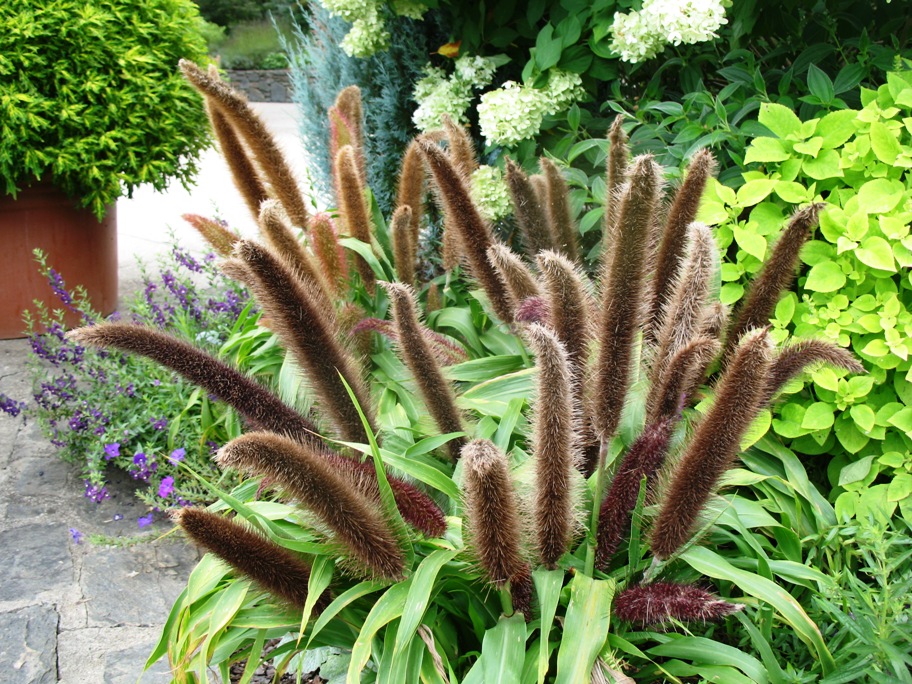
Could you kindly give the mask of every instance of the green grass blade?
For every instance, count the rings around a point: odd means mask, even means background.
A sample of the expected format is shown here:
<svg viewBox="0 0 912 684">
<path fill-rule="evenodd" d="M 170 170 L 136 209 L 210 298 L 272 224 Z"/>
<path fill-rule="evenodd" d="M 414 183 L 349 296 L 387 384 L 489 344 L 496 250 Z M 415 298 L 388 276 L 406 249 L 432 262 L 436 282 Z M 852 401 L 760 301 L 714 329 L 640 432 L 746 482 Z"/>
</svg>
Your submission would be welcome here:
<svg viewBox="0 0 912 684">
<path fill-rule="evenodd" d="M 564 575 L 564 570 L 555 570 L 537 569 L 532 575 L 540 607 L 540 635 L 537 674 L 537 684 L 543 684 L 547 675 L 550 657 L 549 638 L 563 583 Z"/>
<path fill-rule="evenodd" d="M 691 546 L 679 557 L 700 573 L 718 579 L 724 579 L 732 582 L 746 593 L 770 604 L 777 610 L 782 618 L 792 627 L 799 638 L 812 648 L 821 664 L 822 671 L 825 675 L 835 669 L 835 662 L 825 643 L 817 626 L 793 597 L 772 581 L 735 567 L 722 557 L 705 547 Z"/>
<path fill-rule="evenodd" d="M 610 610 L 615 591 L 615 582 L 611 580 L 597 580 L 578 573 L 573 578 L 570 583 L 570 599 L 564 623 L 564 628 L 557 659 L 557 673 L 556 684 L 585 684 L 591 681 L 591 672 L 597 656 L 601 651 L 606 639 L 610 625 Z"/>
<path fill-rule="evenodd" d="M 758 684 L 765 684 L 769 681 L 766 669 L 762 663 L 752 656 L 732 646 L 702 637 L 688 636 L 673 638 L 666 642 L 647 650 L 651 655 L 683 659 L 691 662 L 695 665 L 725 665 L 738 668 L 742 672 Z"/>
<path fill-rule="evenodd" d="M 482 681 L 486 683 L 513 684 L 520 684 L 525 653 L 525 643 L 527 635 L 527 627 L 523 616 L 518 613 L 510 617 L 501 617 L 497 625 L 485 632 L 480 660 L 482 668 L 483 677 Z"/>
<path fill-rule="evenodd" d="M 370 659 L 372 651 L 372 643 L 379 630 L 392 621 L 402 616 L 406 601 L 412 582 L 412 577 L 402 582 L 392 585 L 376 602 L 364 622 L 354 646 L 347 676 L 347 683 L 356 684 L 360 683 L 360 674 Z"/>
</svg>

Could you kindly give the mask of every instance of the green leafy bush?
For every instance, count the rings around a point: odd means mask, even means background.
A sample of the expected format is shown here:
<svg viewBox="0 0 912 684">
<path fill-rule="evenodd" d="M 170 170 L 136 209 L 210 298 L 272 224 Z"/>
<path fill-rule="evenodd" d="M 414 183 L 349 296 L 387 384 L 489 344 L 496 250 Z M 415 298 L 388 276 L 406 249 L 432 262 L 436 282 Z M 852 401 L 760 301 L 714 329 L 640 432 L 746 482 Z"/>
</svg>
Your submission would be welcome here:
<svg viewBox="0 0 912 684">
<path fill-rule="evenodd" d="M 279 23 L 264 19 L 263 20 L 243 22 L 233 27 L 229 35 L 219 45 L 217 50 L 221 66 L 226 69 L 279 69 L 286 68 L 288 63 L 282 48 L 282 34 L 290 34 L 290 27 L 286 19 Z"/>
<path fill-rule="evenodd" d="M 912 214 L 912 137 L 908 124 L 912 109 L 912 72 L 889 73 L 886 84 L 875 90 L 861 88 L 861 110 L 841 109 L 804 121 L 783 105 L 764 104 L 758 120 L 773 134 L 752 139 L 744 160 L 760 168 L 743 173 L 744 184 L 736 191 L 715 181 L 708 190 L 699 218 L 717 226 L 716 237 L 729 258 L 722 266 L 722 300 L 730 304 L 742 298 L 744 278 L 755 272 L 767 254 L 783 217 L 797 204 L 825 201 L 817 236 L 805 247 L 801 258 L 808 268 L 801 276 L 797 293 L 789 293 L 779 302 L 772 320 L 773 333 L 780 341 L 790 335 L 799 338 L 823 338 L 852 349 L 864 362 L 870 374 L 846 379 L 830 369 L 816 370 L 807 389 L 796 383 L 790 396 L 776 408 L 772 428 L 799 453 L 832 455 L 828 467 L 840 514 L 852 516 L 864 499 L 892 510 L 898 504 L 907 520 L 912 520 L 912 329 L 912 238 L 908 232 Z"/>
<path fill-rule="evenodd" d="M 0 177 L 4 193 L 14 195 L 23 186 L 45 177 L 101 217 L 110 203 L 145 182 L 160 190 L 175 178 L 188 185 L 196 173 L 198 156 L 208 143 L 205 119 L 199 100 L 174 68 L 180 57 L 205 58 L 205 46 L 198 30 L 196 7 L 190 0 L 104 0 L 96 3 L 83 0 L 41 0 L 37 2 L 6 2 L 0 8 Z"/>
</svg>

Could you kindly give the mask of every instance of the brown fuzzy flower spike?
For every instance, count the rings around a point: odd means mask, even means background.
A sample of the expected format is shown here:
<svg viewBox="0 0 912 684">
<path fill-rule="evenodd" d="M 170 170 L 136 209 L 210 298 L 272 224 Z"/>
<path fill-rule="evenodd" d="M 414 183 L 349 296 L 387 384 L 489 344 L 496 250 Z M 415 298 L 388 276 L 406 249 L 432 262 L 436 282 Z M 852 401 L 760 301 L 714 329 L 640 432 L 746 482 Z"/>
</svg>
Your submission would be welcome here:
<svg viewBox="0 0 912 684">
<path fill-rule="evenodd" d="M 688 244 L 683 262 L 671 286 L 658 332 L 653 377 L 660 375 L 665 365 L 672 356 L 698 334 L 703 320 L 715 269 L 717 248 L 710 229 L 702 223 L 692 223 L 688 229 Z"/>
<path fill-rule="evenodd" d="M 553 235 L 557 249 L 573 262 L 577 262 L 579 258 L 579 251 L 577 241 L 577 232 L 572 219 L 569 198 L 569 188 L 559 168 L 549 158 L 541 157 L 540 166 L 547 182 L 547 209 Z"/>
<path fill-rule="evenodd" d="M 442 434 L 463 431 L 461 416 L 456 406 L 456 398 L 452 386 L 444 377 L 434 353 L 429 344 L 419 321 L 413 292 L 410 287 L 396 283 L 386 283 L 385 287 L 388 293 L 397 334 L 399 354 L 411 373 L 430 413 Z M 456 438 L 447 444 L 452 461 L 456 461 L 465 442 L 465 438 Z"/>
<path fill-rule="evenodd" d="M 717 620 L 743 609 L 743 605 L 729 603 L 695 586 L 664 582 L 657 582 L 626 588 L 617 595 L 613 607 L 615 616 L 623 620 L 642 626 L 666 623 L 673 620 L 706 622 Z"/>
<path fill-rule="evenodd" d="M 395 210 L 391 221 L 390 230 L 393 248 L 395 269 L 398 281 L 413 286 L 415 279 L 415 267 L 417 246 L 412 239 L 412 208 L 407 205 L 402 205 Z"/>
<path fill-rule="evenodd" d="M 801 248 L 808 240 L 817 224 L 819 211 L 826 205 L 821 203 L 811 205 L 795 212 L 788 225 L 774 245 L 770 257 L 764 262 L 734 314 L 734 320 L 727 332 L 725 346 L 724 356 L 727 360 L 733 352 L 741 336 L 749 329 L 760 326 L 767 325 L 780 296 L 794 281 Z"/>
<path fill-rule="evenodd" d="M 460 237 L 459 241 L 473 276 L 477 279 L 487 294 L 495 314 L 505 323 L 511 323 L 513 317 L 508 294 L 487 257 L 487 252 L 493 243 L 489 228 L 472 201 L 467 188 L 459 173 L 442 149 L 429 138 L 421 137 L 420 145 L 433 175 L 447 218 L 447 227 L 456 230 Z"/>
<path fill-rule="evenodd" d="M 766 398 L 765 403 L 773 399 L 788 381 L 797 376 L 809 365 L 817 363 L 823 363 L 855 373 L 862 373 L 866 370 L 849 351 L 828 342 L 820 340 L 809 339 L 794 342 L 782 348 L 773 362 L 765 394 Z"/>
<path fill-rule="evenodd" d="M 654 423 L 666 418 L 675 418 L 679 416 L 683 407 L 704 379 L 708 366 L 721 350 L 721 343 L 716 339 L 698 336 L 677 350 L 663 365 L 662 369 L 655 374 L 646 403 L 646 424 Z"/>
<path fill-rule="evenodd" d="M 78 342 L 104 348 L 112 348 L 146 357 L 172 370 L 232 406 L 257 429 L 268 430 L 288 435 L 315 448 L 323 446 L 314 424 L 281 401 L 258 383 L 206 353 L 163 332 L 142 326 L 120 323 L 106 323 L 70 331 L 66 336 Z"/>
<path fill-rule="evenodd" d="M 317 453 L 298 443 L 270 433 L 249 433 L 233 440 L 218 452 L 216 459 L 220 466 L 236 468 L 250 474 L 265 476 L 319 518 L 332 532 L 334 538 L 340 541 L 362 574 L 392 580 L 401 579 L 404 568 L 404 557 L 390 526 L 377 509 L 364 497 L 355 491 L 339 472 Z"/>
<path fill-rule="evenodd" d="M 672 288 L 685 256 L 688 226 L 694 221 L 706 183 L 715 171 L 716 163 L 711 153 L 706 150 L 700 150 L 693 157 L 688 167 L 686 178 L 676 194 L 668 215 L 659 245 L 653 287 L 651 306 L 647 327 L 647 333 L 651 338 L 655 335 L 661 325 L 663 313 L 672 294 Z"/>
<path fill-rule="evenodd" d="M 610 260 L 610 255 L 614 246 L 620 202 L 622 197 L 622 187 L 626 181 L 628 160 L 630 152 L 627 143 L 627 137 L 622 127 L 623 115 L 617 115 L 610 129 L 608 138 L 610 145 L 606 171 L 605 205 L 604 209 L 602 251 L 602 261 Z"/>
<path fill-rule="evenodd" d="M 217 254 L 223 257 L 227 257 L 231 255 L 234 245 L 240 237 L 216 221 L 196 214 L 183 214 L 182 218 L 190 224 L 201 235 Z"/>
<path fill-rule="evenodd" d="M 540 200 L 530 180 L 521 167 L 508 157 L 506 161 L 506 172 L 505 176 L 510 194 L 517 226 L 521 236 L 523 248 L 528 257 L 534 258 L 540 251 L 554 249 L 554 237 L 551 232 L 551 227 L 545 206 Z"/>
<path fill-rule="evenodd" d="M 244 97 L 220 81 L 207 74 L 191 61 L 181 59 L 179 65 L 184 75 L 190 83 L 206 96 L 209 102 L 222 113 L 230 124 L 238 133 L 252 153 L 260 170 L 269 182 L 275 195 L 282 203 L 291 222 L 298 227 L 306 227 L 308 215 L 305 202 L 292 172 L 272 135 Z"/>
<path fill-rule="evenodd" d="M 270 198 L 268 192 L 260 178 L 256 167 L 228 119 L 210 99 L 207 104 L 207 113 L 218 143 L 220 151 L 228 166 L 234 183 L 248 207 L 255 220 L 258 216 L 260 204 Z"/>
<path fill-rule="evenodd" d="M 603 441 L 611 438 L 617 429 L 632 376 L 633 350 L 636 333 L 640 326 L 645 278 L 644 262 L 649 241 L 649 232 L 658 203 L 660 180 L 660 169 L 649 154 L 635 160 L 630 176 L 630 182 L 621 204 L 618 222 L 618 237 L 608 281 L 602 283 L 602 315 L 600 337 L 601 345 L 597 361 L 593 402 L 594 428 Z M 591 473 L 595 465 L 589 463 L 586 472 Z"/>
<path fill-rule="evenodd" d="M 374 425 L 369 394 L 356 370 L 356 365 L 336 340 L 336 331 L 327 311 L 318 304 L 281 260 L 264 247 L 243 239 L 236 249 L 237 257 L 243 261 L 254 277 L 253 291 L 259 304 L 270 318 L 272 326 L 286 348 L 306 371 L 309 380 L 320 401 L 320 407 L 342 438 L 348 441 L 367 442 L 367 436 L 355 407 L 340 378 L 340 373 L 352 389 L 370 424 Z"/>
<path fill-rule="evenodd" d="M 522 588 L 530 576 L 528 563 L 523 560 L 520 549 L 520 524 L 515 493 L 510 478 L 507 457 L 489 440 L 473 440 L 463 448 L 462 457 L 465 467 L 463 483 L 466 509 L 465 514 L 472 541 L 472 547 L 491 584 L 500 590 L 513 581 Z M 520 599 L 524 594 L 522 589 L 518 592 Z"/>
<path fill-rule="evenodd" d="M 478 167 L 478 162 L 474 146 L 464 127 L 455 123 L 448 115 L 444 114 L 442 120 L 448 143 L 449 154 L 455 166 L 467 181 Z"/>
<path fill-rule="evenodd" d="M 335 159 L 336 184 L 339 204 L 339 212 L 348 234 L 370 246 L 372 242 L 372 226 L 364 191 L 363 178 L 358 170 L 355 152 L 349 144 L 340 149 Z M 353 255 L 356 268 L 368 292 L 373 293 L 376 277 L 369 264 L 359 255 Z"/>
<path fill-rule="evenodd" d="M 615 475 L 610 488 L 600 507 L 596 539 L 596 567 L 602 570 L 606 569 L 614 553 L 629 533 L 632 514 L 637 502 L 641 480 L 646 477 L 648 483 L 652 481 L 665 459 L 673 429 L 673 420 L 665 419 L 655 424 L 647 425 L 643 432 L 632 445 L 624 457 Z"/>
<path fill-rule="evenodd" d="M 515 313 L 526 299 L 533 297 L 539 297 L 543 294 L 535 277 L 522 260 L 507 246 L 496 242 L 488 250 L 488 258 L 508 291 Z"/>
<path fill-rule="evenodd" d="M 729 322 L 730 308 L 721 302 L 717 301 L 712 303 L 704 310 L 699 335 L 721 341 L 723 333 Z"/>
<path fill-rule="evenodd" d="M 723 475 L 738 454 L 740 441 L 761 409 L 765 399 L 771 360 L 771 343 L 766 329 L 751 331 L 744 335 L 730 363 L 717 384 L 714 403 L 698 425 L 673 474 L 652 532 L 650 543 L 653 554 L 660 559 L 666 559 L 682 547 L 693 536 L 699 515 Z"/>
<path fill-rule="evenodd" d="M 312 218 L 309 228 L 310 244 L 321 271 L 329 293 L 341 298 L 347 289 L 348 270 L 343 249 L 339 242 L 332 218 L 327 213 L 319 213 Z"/>
<path fill-rule="evenodd" d="M 577 426 L 576 413 L 577 408 L 572 389 L 572 374 L 568 352 L 556 334 L 550 329 L 536 323 L 529 325 L 525 336 L 536 358 L 538 372 L 536 398 L 533 409 L 533 455 L 536 465 L 536 486 L 535 517 L 538 549 L 541 560 L 549 569 L 554 569 L 559 559 L 569 548 L 573 527 L 571 479 L 579 456 L 576 441 Z"/>
<path fill-rule="evenodd" d="M 247 525 L 218 514 L 212 513 L 203 508 L 190 507 L 176 510 L 172 515 L 173 519 L 185 532 L 193 542 L 216 555 L 238 572 L 249 578 L 261 587 L 298 610 L 303 610 L 307 599 L 307 589 L 310 576 L 310 566 L 295 554 L 272 541 Z M 316 611 L 321 612 L 329 602 L 330 596 L 327 591 L 317 602 Z"/>
<path fill-rule="evenodd" d="M 345 88 L 338 93 L 335 102 L 335 106 L 346 121 L 350 129 L 353 140 L 353 146 L 357 149 L 363 149 L 363 132 L 362 128 L 363 120 L 363 113 L 361 92 L 359 87 L 354 84 Z"/>
<path fill-rule="evenodd" d="M 424 213 L 426 171 L 424 158 L 417 140 L 412 140 L 407 147 L 401 163 L 397 196 L 397 203 L 398 207 L 408 206 L 411 210 L 410 237 L 411 244 L 417 246 L 418 242 L 421 217 Z"/>
<path fill-rule="evenodd" d="M 548 306 L 550 313 L 550 324 L 567 350 L 569 363 L 575 377 L 579 378 L 586 359 L 588 345 L 591 340 L 591 326 L 592 314 L 589 304 L 589 296 L 582 276 L 571 261 L 558 252 L 546 251 L 538 255 L 537 260 L 548 299 Z"/>
<path fill-rule="evenodd" d="M 259 223 L 261 233 L 274 252 L 281 256 L 286 262 L 305 282 L 309 291 L 320 300 L 321 304 L 329 309 L 332 307 L 331 300 L 327 293 L 325 279 L 313 262 L 312 258 L 304 248 L 295 235 L 292 228 L 285 222 L 280 204 L 272 199 L 261 205 Z"/>
</svg>

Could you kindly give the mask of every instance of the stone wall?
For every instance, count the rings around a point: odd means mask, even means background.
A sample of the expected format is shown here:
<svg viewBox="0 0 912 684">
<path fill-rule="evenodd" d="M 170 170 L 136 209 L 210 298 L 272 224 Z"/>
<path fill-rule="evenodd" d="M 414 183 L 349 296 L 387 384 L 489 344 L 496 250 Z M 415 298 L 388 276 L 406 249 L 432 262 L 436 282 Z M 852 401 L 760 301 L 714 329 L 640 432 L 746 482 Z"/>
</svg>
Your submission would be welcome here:
<svg viewBox="0 0 912 684">
<path fill-rule="evenodd" d="M 291 89 L 289 72 L 285 70 L 226 70 L 225 76 L 232 86 L 244 93 L 250 102 L 291 102 Z"/>
</svg>

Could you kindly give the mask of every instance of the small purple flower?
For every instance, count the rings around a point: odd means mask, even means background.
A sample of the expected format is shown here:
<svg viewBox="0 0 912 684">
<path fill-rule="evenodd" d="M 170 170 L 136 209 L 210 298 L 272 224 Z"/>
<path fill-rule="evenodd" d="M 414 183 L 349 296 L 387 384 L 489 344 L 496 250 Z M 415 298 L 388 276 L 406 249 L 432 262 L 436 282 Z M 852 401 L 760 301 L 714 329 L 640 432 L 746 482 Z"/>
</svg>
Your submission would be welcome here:
<svg viewBox="0 0 912 684">
<path fill-rule="evenodd" d="M 172 464 L 176 464 L 184 460 L 187 451 L 183 448 L 179 448 L 172 451 L 168 459 Z"/>
<path fill-rule="evenodd" d="M 150 462 L 147 456 L 142 452 L 137 452 L 133 458 L 134 468 L 129 471 L 133 479 L 147 481 L 153 472 L 157 471 L 157 463 Z"/>
<path fill-rule="evenodd" d="M 154 517 L 154 513 L 150 512 L 145 516 L 140 517 L 137 521 L 139 528 L 144 528 L 152 524 Z"/>
<path fill-rule="evenodd" d="M 96 503 L 100 503 L 105 499 L 109 497 L 109 494 L 105 486 L 98 487 L 89 480 L 85 480 L 85 497 L 91 499 Z"/>
<path fill-rule="evenodd" d="M 117 513 L 113 515 L 113 521 L 118 521 L 123 520 L 123 515 L 119 513 Z"/>
<path fill-rule="evenodd" d="M 0 394 L 0 410 L 14 417 L 18 416 L 21 412 L 26 409 L 26 403 L 15 401 L 4 394 Z"/>
<path fill-rule="evenodd" d="M 158 378 L 152 380 L 153 387 L 154 386 L 158 386 L 162 383 L 161 382 Z"/>
<path fill-rule="evenodd" d="M 166 418 L 163 417 L 158 419 L 153 418 L 149 419 L 152 424 L 153 429 L 161 431 L 167 428 L 168 422 Z"/>
<path fill-rule="evenodd" d="M 105 460 L 108 461 L 120 456 L 120 445 L 119 441 L 114 443 L 104 445 Z"/>
<path fill-rule="evenodd" d="M 76 529 L 71 527 L 69 530 L 70 535 L 72 539 L 75 544 L 79 544 L 83 537 L 83 533 L 82 533 Z"/>
<path fill-rule="evenodd" d="M 164 498 L 168 498 L 174 490 L 174 477 L 168 476 L 163 478 L 159 486 L 158 493 L 159 497 Z"/>
</svg>

